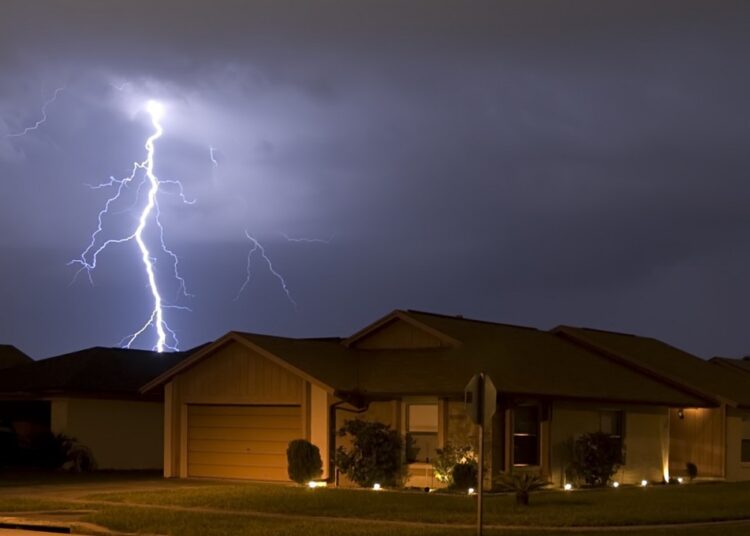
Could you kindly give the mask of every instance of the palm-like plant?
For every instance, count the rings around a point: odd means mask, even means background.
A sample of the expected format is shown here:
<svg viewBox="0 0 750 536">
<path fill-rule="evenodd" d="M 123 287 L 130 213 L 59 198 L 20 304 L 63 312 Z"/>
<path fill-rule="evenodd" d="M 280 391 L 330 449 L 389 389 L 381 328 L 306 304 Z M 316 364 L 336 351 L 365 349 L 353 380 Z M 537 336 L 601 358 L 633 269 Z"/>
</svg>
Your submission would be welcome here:
<svg viewBox="0 0 750 536">
<path fill-rule="evenodd" d="M 516 504 L 526 506 L 529 504 L 529 494 L 547 487 L 550 483 L 543 478 L 539 474 L 530 472 L 514 472 L 512 473 L 501 473 L 495 480 L 495 487 L 498 491 L 511 492 L 515 493 Z"/>
</svg>

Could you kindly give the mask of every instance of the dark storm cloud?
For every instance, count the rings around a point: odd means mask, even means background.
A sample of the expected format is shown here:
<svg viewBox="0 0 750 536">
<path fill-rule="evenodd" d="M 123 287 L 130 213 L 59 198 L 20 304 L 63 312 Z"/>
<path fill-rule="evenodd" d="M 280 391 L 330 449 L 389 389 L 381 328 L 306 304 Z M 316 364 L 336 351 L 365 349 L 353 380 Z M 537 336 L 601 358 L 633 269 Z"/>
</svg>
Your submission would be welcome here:
<svg viewBox="0 0 750 536">
<path fill-rule="evenodd" d="M 195 312 L 173 318 L 186 346 L 235 328 L 290 334 L 346 334 L 393 307 L 419 307 L 545 327 L 564 322 L 655 334 L 700 353 L 743 353 L 750 349 L 743 310 L 750 293 L 745 277 L 750 265 L 747 169 L 750 10 L 744 2 L 274 2 L 3 2 L 0 12 L 0 134 L 16 131 L 37 118 L 40 105 L 60 83 L 66 85 L 43 128 L 24 138 L 0 138 L 0 213 L 4 307 L 0 337 L 38 355 L 94 344 L 114 344 L 149 311 L 137 266 L 125 251 L 106 257 L 91 289 L 82 281 L 67 287 L 73 272 L 64 265 L 84 247 L 106 193 L 82 186 L 126 174 L 133 160 L 141 158 L 148 126 L 138 108 L 146 98 L 162 98 L 169 108 L 158 156 L 160 175 L 181 179 L 198 204 L 186 208 L 170 197 L 161 205 L 169 237 L 196 297 L 189 304 Z M 246 228 L 261 238 L 302 306 L 294 312 L 273 279 L 256 266 L 252 285 L 239 301 L 232 301 L 245 275 Z M 334 238 L 330 245 L 287 243 L 280 235 Z M 216 147 L 219 165 L 213 168 L 208 146 Z"/>
</svg>

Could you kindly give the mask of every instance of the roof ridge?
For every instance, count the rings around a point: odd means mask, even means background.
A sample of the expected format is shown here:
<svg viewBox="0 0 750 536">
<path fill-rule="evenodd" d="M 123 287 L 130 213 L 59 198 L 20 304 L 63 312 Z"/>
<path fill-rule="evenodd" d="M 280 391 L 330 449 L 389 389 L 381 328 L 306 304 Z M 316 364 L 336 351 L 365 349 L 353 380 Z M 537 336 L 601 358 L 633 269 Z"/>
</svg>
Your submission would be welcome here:
<svg viewBox="0 0 750 536">
<path fill-rule="evenodd" d="M 639 338 L 647 338 L 659 341 L 659 340 L 652 337 L 639 335 L 632 333 L 625 332 L 605 329 L 582 326 L 574 326 L 562 324 L 557 327 L 564 328 L 569 328 L 595 332 L 626 336 L 630 337 Z"/>
<path fill-rule="evenodd" d="M 412 309 L 402 310 L 401 311 L 407 314 L 418 314 L 431 316 L 453 320 L 458 320 L 475 323 L 524 329 L 535 331 L 544 332 L 544 330 L 531 326 L 527 326 L 516 324 L 471 318 L 464 317 L 463 315 L 452 315 Z"/>
</svg>

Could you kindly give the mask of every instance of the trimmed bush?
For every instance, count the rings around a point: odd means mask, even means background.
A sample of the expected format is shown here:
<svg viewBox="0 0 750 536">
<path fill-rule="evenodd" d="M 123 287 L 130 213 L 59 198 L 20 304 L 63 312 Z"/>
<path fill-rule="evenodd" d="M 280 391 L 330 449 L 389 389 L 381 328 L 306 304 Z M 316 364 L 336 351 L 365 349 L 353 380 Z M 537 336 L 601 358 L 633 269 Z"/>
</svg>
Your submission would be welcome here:
<svg viewBox="0 0 750 536">
<path fill-rule="evenodd" d="M 443 449 L 437 449 L 437 455 L 432 462 L 434 473 L 438 481 L 452 486 L 454 484 L 453 473 L 454 468 L 457 464 L 472 463 L 476 464 L 476 458 L 472 445 L 457 446 L 448 442 Z"/>
<path fill-rule="evenodd" d="M 300 484 L 304 484 L 319 477 L 322 473 L 322 463 L 319 448 L 308 441 L 303 439 L 298 439 L 290 442 L 287 449 L 288 470 L 288 474 L 291 480 Z"/>
<path fill-rule="evenodd" d="M 462 463 L 457 463 L 453 468 L 451 473 L 452 479 L 452 488 L 462 490 L 467 490 L 470 488 L 476 488 L 478 481 L 478 467 L 477 463 L 473 461 Z"/>
<path fill-rule="evenodd" d="M 341 437 L 348 436 L 352 446 L 348 449 L 341 446 L 337 449 L 335 462 L 340 471 L 352 481 L 363 487 L 371 487 L 376 483 L 391 487 L 400 487 L 403 483 L 405 475 L 405 468 L 402 461 L 402 454 L 404 446 L 404 441 L 401 435 L 387 425 L 376 421 L 348 420 L 337 433 Z"/>
<path fill-rule="evenodd" d="M 689 480 L 692 481 L 697 477 L 698 473 L 698 468 L 696 464 L 691 462 L 687 462 L 689 463 L 686 463 L 686 470 Z"/>
</svg>

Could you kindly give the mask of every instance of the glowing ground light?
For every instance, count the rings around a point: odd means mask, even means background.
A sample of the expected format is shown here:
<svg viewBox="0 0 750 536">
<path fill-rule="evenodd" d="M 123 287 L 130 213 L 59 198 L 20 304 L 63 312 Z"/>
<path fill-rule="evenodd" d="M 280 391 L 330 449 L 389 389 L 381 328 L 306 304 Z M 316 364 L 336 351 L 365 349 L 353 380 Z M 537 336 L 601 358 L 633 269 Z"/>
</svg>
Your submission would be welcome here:
<svg viewBox="0 0 750 536">
<path fill-rule="evenodd" d="M 615 488 L 619 488 L 620 484 L 618 481 L 614 481 L 612 484 L 612 487 Z"/>
<path fill-rule="evenodd" d="M 126 337 L 120 343 L 128 349 L 149 327 L 155 329 L 156 339 L 153 348 L 159 352 L 178 349 L 179 339 L 164 319 L 164 308 L 188 309 L 182 306 L 165 305 L 156 280 L 155 260 L 150 251 L 143 235 L 150 222 L 156 225 L 160 240 L 161 251 L 172 259 L 175 279 L 179 282 L 181 295 L 188 296 L 184 280 L 178 272 L 179 259 L 166 245 L 164 239 L 164 230 L 160 221 L 160 212 L 158 202 L 160 187 L 165 184 L 175 185 L 183 202 L 190 204 L 195 202 L 185 199 L 181 182 L 172 180 L 160 180 L 154 173 L 155 142 L 162 136 L 163 130 L 160 121 L 164 114 L 164 107 L 158 101 L 150 100 L 145 107 L 150 116 L 154 132 L 144 143 L 147 155 L 144 161 L 134 163 L 130 176 L 120 179 L 111 178 L 109 182 L 92 187 L 96 189 L 116 186 L 116 192 L 107 200 L 103 209 L 99 212 L 97 229 L 92 233 L 90 243 L 78 259 L 73 260 L 68 264 L 79 264 L 81 267 L 77 274 L 85 269 L 90 280 L 92 272 L 96 267 L 99 254 L 111 245 L 134 241 L 138 246 L 153 303 L 152 309 L 148 319 L 137 331 Z M 106 240 L 96 247 L 98 236 L 103 230 L 103 220 L 113 203 L 117 201 L 125 189 L 135 180 L 139 170 L 144 171 L 135 196 L 140 193 L 142 187 L 148 186 L 147 201 L 140 213 L 135 231 L 125 237 Z"/>
<path fill-rule="evenodd" d="M 570 491 L 574 488 L 573 487 L 571 483 L 568 483 L 564 484 L 564 490 L 566 491 Z"/>
</svg>

